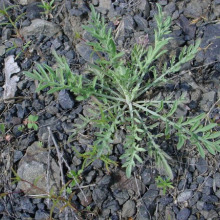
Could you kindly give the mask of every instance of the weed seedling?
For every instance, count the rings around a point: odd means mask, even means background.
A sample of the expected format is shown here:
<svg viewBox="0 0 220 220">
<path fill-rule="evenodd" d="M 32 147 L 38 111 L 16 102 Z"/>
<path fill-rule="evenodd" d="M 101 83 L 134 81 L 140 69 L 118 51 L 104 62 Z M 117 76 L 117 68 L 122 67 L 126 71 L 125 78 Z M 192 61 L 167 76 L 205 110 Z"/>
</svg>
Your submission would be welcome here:
<svg viewBox="0 0 220 220">
<path fill-rule="evenodd" d="M 24 121 L 24 125 L 27 125 L 28 129 L 34 129 L 36 132 L 38 130 L 38 126 L 37 121 L 39 117 L 36 115 L 29 115 L 27 119 Z"/>
<path fill-rule="evenodd" d="M 43 3 L 37 6 L 40 7 L 44 9 L 44 13 L 43 11 L 44 14 L 49 15 L 56 6 L 53 6 L 55 0 L 53 0 L 49 2 L 42 0 L 40 1 Z"/>
<path fill-rule="evenodd" d="M 164 196 L 166 193 L 168 188 L 174 189 L 172 188 L 174 188 L 172 184 L 172 183 L 168 177 L 168 179 L 164 179 L 160 176 L 159 175 L 156 179 L 156 183 L 158 188 L 162 188 Z"/>
<path fill-rule="evenodd" d="M 150 97 L 145 95 L 151 91 L 156 91 L 168 81 L 167 77 L 179 72 L 182 65 L 192 60 L 198 51 L 200 40 L 195 41 L 195 45 L 184 46 L 178 56 L 174 55 L 170 60 L 164 61 L 161 69 L 157 64 L 161 62 L 162 55 L 169 53 L 165 47 L 169 42 L 171 38 L 166 36 L 170 33 L 171 17 L 164 18 L 161 6 L 157 3 L 158 13 L 155 17 L 157 27 L 154 31 L 154 42 L 148 43 L 147 37 L 133 46 L 128 58 L 123 51 L 119 51 L 116 46 L 111 29 L 107 29 L 107 26 L 103 17 L 91 6 L 91 19 L 88 26 L 84 26 L 84 29 L 92 35 L 96 40 L 86 44 L 92 48 L 93 52 L 101 55 L 94 63 L 90 63 L 88 73 L 79 75 L 73 73 L 67 63 L 66 59 L 53 52 L 57 62 L 57 67 L 55 71 L 49 65 L 37 65 L 38 70 L 32 72 L 24 72 L 28 77 L 39 81 L 38 92 L 50 86 L 49 94 L 65 89 L 70 90 L 76 97 L 78 101 L 86 100 L 90 99 L 96 107 L 92 121 L 95 138 L 93 145 L 97 158 L 111 154 L 114 142 L 114 134 L 121 131 L 125 132 L 125 137 L 123 141 L 124 151 L 120 158 L 123 164 L 122 167 L 126 168 L 126 174 L 129 178 L 137 162 L 142 163 L 146 153 L 154 159 L 159 169 L 166 171 L 167 176 L 172 180 L 173 174 L 169 162 L 172 158 L 160 147 L 165 138 L 173 138 L 175 147 L 179 150 L 184 146 L 186 142 L 196 147 L 203 158 L 205 157 L 206 151 L 214 155 L 220 151 L 220 132 L 215 132 L 216 123 L 204 123 L 206 117 L 205 113 L 188 118 L 181 117 L 177 118 L 175 114 L 178 107 L 183 101 L 185 97 L 181 97 L 177 100 L 171 96 L 162 99 L 155 94 Z M 89 162 L 93 160 L 93 154 L 89 154 L 87 161 Z M 89 123 L 86 117 L 85 125 Z M 146 80 L 146 75 L 150 76 Z"/>
<path fill-rule="evenodd" d="M 19 28 L 18 27 L 19 20 L 26 14 L 24 13 L 23 13 L 16 17 L 17 18 L 13 20 L 8 11 L 16 7 L 18 7 L 18 5 L 8 6 L 10 7 L 5 8 L 5 5 L 3 5 L 3 9 L 0 10 L 0 14 L 1 14 L 9 21 L 2 23 L 0 23 L 0 25 L 12 25 L 16 34 L 16 37 L 20 38 L 22 40 L 22 44 L 23 45 L 19 46 L 14 42 L 13 41 L 13 46 L 7 49 L 6 52 L 10 51 L 11 50 L 16 48 L 22 50 L 16 55 L 15 60 L 19 57 L 22 53 L 26 55 L 24 56 L 27 56 L 27 48 L 30 46 L 31 42 L 32 41 L 25 42 L 24 38 L 23 37 L 20 32 Z"/>
<path fill-rule="evenodd" d="M 18 21 L 26 14 L 24 13 L 23 13 L 16 17 L 17 18 L 13 20 L 11 16 L 8 11 L 16 7 L 18 7 L 18 5 L 13 5 L 6 8 L 4 4 L 3 6 L 3 9 L 0 9 L 0 14 L 4 16 L 8 21 L 9 22 L 0 23 L 0 25 L 12 25 L 15 31 L 17 37 L 20 37 L 18 38 L 23 39 L 22 35 L 21 35 L 18 26 L 17 28 Z"/>
</svg>

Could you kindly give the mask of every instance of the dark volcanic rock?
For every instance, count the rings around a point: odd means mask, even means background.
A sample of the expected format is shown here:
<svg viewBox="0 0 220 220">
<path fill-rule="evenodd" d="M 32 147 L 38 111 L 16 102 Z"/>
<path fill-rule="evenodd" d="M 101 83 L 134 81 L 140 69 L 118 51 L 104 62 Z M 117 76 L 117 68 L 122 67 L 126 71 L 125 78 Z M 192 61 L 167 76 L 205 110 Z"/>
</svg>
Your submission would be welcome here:
<svg viewBox="0 0 220 220">
<path fill-rule="evenodd" d="M 137 24 L 139 30 L 142 31 L 146 31 L 148 27 L 148 23 L 147 20 L 138 15 L 136 15 L 135 14 L 134 19 Z"/>
<path fill-rule="evenodd" d="M 32 3 L 27 6 L 26 14 L 26 17 L 30 19 L 31 20 L 38 18 L 40 18 L 42 14 L 44 11 L 44 9 L 38 6 L 42 3 L 36 2 Z"/>
<path fill-rule="evenodd" d="M 200 174 L 204 173 L 208 170 L 208 166 L 206 160 L 200 157 L 196 165 L 196 167 Z"/>
<path fill-rule="evenodd" d="M 98 187 L 94 189 L 92 195 L 94 201 L 97 206 L 101 208 L 101 206 L 105 199 L 107 198 L 108 194 L 108 190 L 104 188 L 100 187 Z"/>
<path fill-rule="evenodd" d="M 75 101 L 74 103 L 74 98 L 72 94 L 68 91 L 66 90 L 62 90 L 59 92 L 58 99 L 59 103 L 64 110 L 73 108 Z"/>
<path fill-rule="evenodd" d="M 136 210 L 136 206 L 134 201 L 130 200 L 129 200 L 123 205 L 122 212 L 122 217 L 125 218 L 131 217 L 135 215 Z"/>
<path fill-rule="evenodd" d="M 188 19 L 183 15 L 181 15 L 179 19 L 180 25 L 182 29 L 186 36 L 187 34 L 188 38 L 187 40 L 190 40 L 194 38 L 195 36 L 196 26 L 191 24 L 190 23 Z"/>
<path fill-rule="evenodd" d="M 201 59 L 201 58 L 205 59 L 205 64 L 215 61 L 220 61 L 220 52 L 219 54 L 220 42 L 219 34 L 220 32 L 220 23 L 216 23 L 218 24 L 209 24 L 206 26 L 200 47 L 202 48 L 206 48 L 206 49 L 199 51 L 196 57 L 197 60 L 197 57 Z"/>
<path fill-rule="evenodd" d="M 177 215 L 177 220 L 188 220 L 188 218 L 190 215 L 190 210 L 186 208 L 183 208 Z"/>
<path fill-rule="evenodd" d="M 184 202 L 188 200 L 192 197 L 193 193 L 193 191 L 191 190 L 186 190 L 184 191 L 177 196 L 177 201 L 180 202 Z"/>
</svg>

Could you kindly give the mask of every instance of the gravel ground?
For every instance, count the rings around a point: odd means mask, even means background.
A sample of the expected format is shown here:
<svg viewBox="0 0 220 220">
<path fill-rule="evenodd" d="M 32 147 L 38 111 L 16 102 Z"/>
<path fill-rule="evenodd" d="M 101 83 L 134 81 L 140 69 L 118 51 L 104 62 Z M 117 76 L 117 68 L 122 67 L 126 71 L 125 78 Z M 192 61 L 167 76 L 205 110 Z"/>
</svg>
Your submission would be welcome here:
<svg viewBox="0 0 220 220">
<path fill-rule="evenodd" d="M 168 47 L 171 52 L 178 51 L 181 47 L 194 43 L 197 38 L 202 38 L 201 49 L 193 61 L 183 66 L 180 72 L 174 76 L 172 81 L 161 89 L 160 94 L 164 97 L 173 92 L 178 99 L 184 93 L 186 100 L 177 113 L 178 116 L 192 116 L 202 112 L 208 113 L 212 119 L 219 123 L 220 117 L 220 107 L 219 103 L 220 93 L 220 19 L 220 0 L 134 0 L 115 0 L 69 1 L 55 0 L 55 7 L 49 15 L 43 14 L 44 10 L 37 6 L 41 3 L 31 0 L 20 0 L 16 1 L 0 0 L 0 7 L 14 5 L 19 5 L 8 12 L 13 19 L 24 13 L 18 25 L 19 35 L 11 25 L 0 25 L 0 122 L 5 123 L 6 135 L 0 137 L 0 193 L 7 192 L 8 194 L 0 199 L 0 220 L 19 219 L 49 219 L 52 201 L 44 198 L 36 198 L 52 187 L 56 192 L 61 188 L 62 178 L 60 174 L 59 155 L 62 155 L 68 165 L 63 164 L 62 169 L 65 176 L 69 168 L 77 172 L 82 166 L 83 160 L 77 157 L 71 146 L 75 146 L 80 153 L 85 152 L 89 145 L 93 140 L 92 131 L 82 131 L 73 141 L 67 142 L 74 128 L 74 124 L 82 122 L 78 115 L 89 116 L 89 110 L 91 106 L 89 102 L 77 102 L 72 94 L 65 90 L 49 95 L 44 91 L 39 93 L 35 92 L 37 82 L 31 81 L 23 75 L 23 71 L 33 70 L 38 62 L 54 66 L 55 62 L 52 53 L 53 48 L 60 55 L 65 56 L 72 70 L 77 73 L 83 73 L 88 62 L 96 58 L 91 56 L 91 49 L 80 39 L 76 36 L 80 34 L 86 41 L 91 40 L 91 36 L 82 29 L 82 25 L 87 24 L 90 12 L 89 5 L 90 1 L 100 13 L 105 17 L 109 27 L 112 27 L 118 47 L 129 53 L 129 50 L 139 37 L 148 34 L 151 42 L 155 25 L 153 17 L 156 12 L 156 2 L 162 5 L 164 13 L 172 17 L 172 39 Z M 71 201 L 73 209 L 66 209 L 62 212 L 55 207 L 52 217 L 56 219 L 93 219 L 102 220 L 135 219 L 139 220 L 154 219 L 200 220 L 207 219 L 211 220 L 220 219 L 220 160 L 219 155 L 213 156 L 207 154 L 206 159 L 202 159 L 195 148 L 188 146 L 179 151 L 172 147 L 172 140 L 162 142 L 161 147 L 174 159 L 171 163 L 174 174 L 173 188 L 167 190 L 165 196 L 162 190 L 157 187 L 155 179 L 160 174 L 151 158 L 144 154 L 144 162 L 136 167 L 131 178 L 127 180 L 124 170 L 111 164 L 109 173 L 101 161 L 95 161 L 85 169 L 80 178 L 80 186 L 74 186 Z M 122 141 L 124 133 L 119 133 L 116 138 L 111 159 L 120 164 L 119 157 L 123 151 Z M 13 176 L 11 168 L 15 169 L 19 176 L 32 183 L 39 176 L 44 175 L 39 181 L 40 189 L 35 188 L 26 182 L 12 183 L 11 177 Z M 38 130 L 28 129 L 25 123 L 29 115 L 38 115 Z M 9 66 L 15 65 L 9 78 L 10 84 L 15 84 L 14 90 L 6 87 L 7 81 L 5 73 L 8 60 L 12 60 Z M 30 42 L 26 50 L 22 52 L 22 45 Z M 53 146 L 56 142 L 59 147 L 59 152 Z M 6 20 L 0 15 L 0 24 Z M 9 89 L 9 95 L 4 93 Z M 52 136 L 56 141 L 50 140 Z M 45 175 L 49 173 L 50 177 Z"/>
</svg>

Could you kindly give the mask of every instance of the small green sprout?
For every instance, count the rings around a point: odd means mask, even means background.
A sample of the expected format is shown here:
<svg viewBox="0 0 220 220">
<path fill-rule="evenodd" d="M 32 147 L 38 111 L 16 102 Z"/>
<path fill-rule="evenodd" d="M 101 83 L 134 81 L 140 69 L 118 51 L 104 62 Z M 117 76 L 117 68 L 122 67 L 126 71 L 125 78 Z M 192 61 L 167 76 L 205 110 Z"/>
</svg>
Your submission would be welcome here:
<svg viewBox="0 0 220 220">
<path fill-rule="evenodd" d="M 23 132 L 25 128 L 25 126 L 23 125 L 21 125 L 18 127 L 18 131 Z"/>
<path fill-rule="evenodd" d="M 5 134 L 5 125 L 2 123 L 0 123 L 0 135 L 4 136 Z"/>
<path fill-rule="evenodd" d="M 36 115 L 29 115 L 29 116 L 27 120 L 27 126 L 30 130 L 31 129 L 33 128 L 36 132 L 38 129 L 37 121 L 39 117 Z"/>
<path fill-rule="evenodd" d="M 55 0 L 53 0 L 49 2 L 42 0 L 42 2 L 41 0 L 42 4 L 37 6 L 40 7 L 44 9 L 46 11 L 42 12 L 47 15 L 49 15 L 56 6 L 53 6 Z"/>
<path fill-rule="evenodd" d="M 9 21 L 1 23 L 0 24 L 1 25 L 12 25 L 16 33 L 17 37 L 21 38 L 22 39 L 23 39 L 21 35 L 18 26 L 17 28 L 18 21 L 26 14 L 24 13 L 23 13 L 17 16 L 16 19 L 13 20 L 8 11 L 16 7 L 18 7 L 18 5 L 14 5 L 7 7 L 5 7 L 4 3 L 3 5 L 3 9 L 0 9 L 0 15 L 2 15 Z"/>
<path fill-rule="evenodd" d="M 164 179 L 160 176 L 159 175 L 156 179 L 156 183 L 158 188 L 162 188 L 163 190 L 163 194 L 165 195 L 168 188 L 174 189 L 172 188 L 174 188 L 172 184 L 172 183 L 169 178 L 165 179 Z"/>
</svg>

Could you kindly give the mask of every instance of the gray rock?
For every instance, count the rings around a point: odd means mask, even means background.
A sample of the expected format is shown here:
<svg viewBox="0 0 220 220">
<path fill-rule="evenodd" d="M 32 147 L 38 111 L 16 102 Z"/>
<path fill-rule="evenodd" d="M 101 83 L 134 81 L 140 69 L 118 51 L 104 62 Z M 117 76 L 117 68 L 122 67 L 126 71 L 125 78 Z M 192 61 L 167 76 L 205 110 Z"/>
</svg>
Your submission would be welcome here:
<svg viewBox="0 0 220 220">
<path fill-rule="evenodd" d="M 128 194 L 127 190 L 123 190 L 119 191 L 120 190 L 114 190 L 113 193 L 114 196 L 119 203 L 119 205 L 121 205 L 125 203 L 129 198 L 129 194 Z"/>
<path fill-rule="evenodd" d="M 213 9 L 214 13 L 214 15 L 213 18 L 214 16 L 219 17 L 220 11 L 220 5 L 216 5 Z"/>
<path fill-rule="evenodd" d="M 92 197 L 96 205 L 100 208 L 101 208 L 102 204 L 106 199 L 108 195 L 108 190 L 104 188 L 100 187 L 98 187 L 94 189 L 92 195 Z"/>
<path fill-rule="evenodd" d="M 41 189 L 45 191 L 47 191 L 47 183 L 46 176 L 48 165 L 47 163 L 48 159 L 48 153 L 43 148 L 39 147 L 38 142 L 35 142 L 29 147 L 28 148 L 25 155 L 21 160 L 19 163 L 17 173 L 21 178 L 33 184 L 35 180 L 39 177 L 40 178 L 37 183 L 36 185 Z M 51 168 L 50 173 L 49 186 L 51 190 L 52 186 L 55 192 L 59 189 L 61 180 L 60 177 L 59 168 L 56 162 L 53 158 L 51 158 L 50 165 Z M 35 195 L 42 194 L 42 191 L 36 188 L 34 188 L 29 184 L 25 182 L 20 181 L 18 184 L 18 188 L 22 190 L 28 195 Z"/>
<path fill-rule="evenodd" d="M 35 218 L 33 219 L 37 220 L 41 220 L 48 219 L 49 218 L 49 214 L 46 212 L 42 210 L 37 210 L 35 214 Z"/>
<path fill-rule="evenodd" d="M 74 104 L 75 104 L 73 95 L 67 90 L 61 90 L 59 93 L 58 97 L 58 101 L 61 107 L 66 110 L 66 109 L 70 109 L 73 108 Z"/>
<path fill-rule="evenodd" d="M 94 179 L 96 175 L 96 171 L 94 170 L 91 171 L 87 174 L 85 178 L 88 184 L 90 184 Z"/>
<path fill-rule="evenodd" d="M 134 21 L 132 16 L 128 15 L 129 16 L 125 16 L 122 21 L 123 23 L 124 21 L 124 28 L 125 32 L 130 33 L 132 33 L 134 30 Z"/>
<path fill-rule="evenodd" d="M 199 211 L 203 210 L 205 202 L 201 201 L 198 201 L 196 205 L 196 206 Z"/>
<path fill-rule="evenodd" d="M 111 197 L 110 197 L 105 201 L 104 202 L 102 206 L 102 208 L 106 210 L 110 210 L 112 212 L 110 213 L 114 213 L 117 212 L 120 208 L 119 203 L 118 205 L 118 201 L 115 200 Z"/>
<path fill-rule="evenodd" d="M 80 205 L 81 204 L 85 207 L 91 204 L 92 200 L 92 194 L 90 190 L 84 190 L 83 193 L 84 191 L 84 196 L 82 192 L 79 192 L 78 195 L 77 195 L 80 201 Z M 86 196 L 86 200 L 85 198 Z"/>
<path fill-rule="evenodd" d="M 28 4 L 26 12 L 26 17 L 30 19 L 31 20 L 38 18 L 42 17 L 41 16 L 44 11 L 44 9 L 38 6 L 42 3 L 37 2 L 33 2 L 35 3 Z"/>
<path fill-rule="evenodd" d="M 92 0 L 92 4 L 95 6 L 97 6 L 99 4 L 99 0 Z"/>
<path fill-rule="evenodd" d="M 23 153 L 21 151 L 15 150 L 14 153 L 14 161 L 13 159 L 14 163 L 15 163 L 20 160 L 23 156 Z"/>
<path fill-rule="evenodd" d="M 3 203 L 1 201 L 0 204 L 0 213 L 2 213 L 5 209 L 5 207 Z"/>
<path fill-rule="evenodd" d="M 141 205 L 138 210 L 137 218 L 135 219 L 140 220 L 150 220 L 153 218 L 151 218 L 154 214 L 156 207 L 156 205 L 154 204 L 150 204 L 152 205 Z"/>
<path fill-rule="evenodd" d="M 205 186 L 203 188 L 203 192 L 202 190 L 203 194 L 210 195 L 212 192 L 212 188 Z"/>
<path fill-rule="evenodd" d="M 4 45 L 0 45 L 0 56 L 2 56 L 6 53 L 5 52 L 6 47 Z"/>
<path fill-rule="evenodd" d="M 164 6 L 168 4 L 168 1 L 166 0 L 163 0 L 159 1 L 159 4 L 163 6 Z"/>
<path fill-rule="evenodd" d="M 62 44 L 62 43 L 57 37 L 56 39 L 52 41 L 53 48 L 55 49 L 59 49 Z"/>
<path fill-rule="evenodd" d="M 143 198 L 142 198 L 145 203 L 148 204 L 146 203 L 151 203 L 155 201 L 155 200 L 158 196 L 159 193 L 158 190 L 149 189 L 143 196 Z"/>
<path fill-rule="evenodd" d="M 220 23 L 216 23 L 218 24 L 209 24 L 206 26 L 200 47 L 202 48 L 206 48 L 207 46 L 209 47 L 205 50 L 203 50 L 199 53 L 203 53 L 205 61 L 205 63 L 209 63 L 215 61 L 220 61 L 220 55 L 219 51 L 220 45 L 220 38 L 218 38 L 220 31 Z"/>
<path fill-rule="evenodd" d="M 31 25 L 31 21 L 28 19 L 24 19 L 26 20 L 22 21 L 21 25 L 23 26 L 21 27 L 26 27 Z"/>
<path fill-rule="evenodd" d="M 220 200 L 220 189 L 216 191 L 215 194 Z"/>
<path fill-rule="evenodd" d="M 195 205 L 197 203 L 201 196 L 201 193 L 199 192 L 195 192 L 197 193 L 194 193 L 193 197 L 189 199 L 191 200 L 187 201 L 189 202 L 189 206 L 191 207 Z"/>
<path fill-rule="evenodd" d="M 214 195 L 209 195 L 203 194 L 202 199 L 201 197 L 201 201 L 202 201 L 209 203 L 213 203 L 218 202 L 218 198 Z"/>
<path fill-rule="evenodd" d="M 24 197 L 24 198 L 21 199 L 20 204 L 20 208 L 26 212 L 31 213 L 35 213 L 36 205 L 35 205 L 31 202 L 29 198 Z"/>
<path fill-rule="evenodd" d="M 165 15 L 171 16 L 174 12 L 176 9 L 176 4 L 174 2 L 170 2 L 169 4 L 164 7 L 164 12 L 167 14 Z"/>
<path fill-rule="evenodd" d="M 172 20 L 174 20 L 178 19 L 180 15 L 179 10 L 177 10 L 173 13 L 172 18 Z"/>
<path fill-rule="evenodd" d="M 177 220 L 188 220 L 188 218 L 190 215 L 190 210 L 186 208 L 183 208 L 177 215 Z"/>
<path fill-rule="evenodd" d="M 145 185 L 151 185 L 149 184 L 153 183 L 154 179 L 153 181 L 154 176 L 151 174 L 153 174 L 152 169 L 146 168 L 148 169 L 144 169 L 144 170 L 141 174 L 142 180 Z"/>
<path fill-rule="evenodd" d="M 188 38 L 187 40 L 190 40 L 194 39 L 196 30 L 196 25 L 194 25 L 190 24 L 189 20 L 183 15 L 181 15 L 179 19 L 180 25 L 182 29 L 186 36 L 187 34 Z"/>
<path fill-rule="evenodd" d="M 49 105 L 51 106 L 47 106 L 46 108 L 46 112 L 52 115 L 56 115 L 58 112 L 59 111 L 57 107 L 55 106 Z"/>
<path fill-rule="evenodd" d="M 168 196 L 164 197 L 163 196 L 160 200 L 160 204 L 164 206 L 166 206 L 171 203 L 173 202 L 173 198 L 172 198 Z"/>
<path fill-rule="evenodd" d="M 102 177 L 100 181 L 98 181 L 98 185 L 104 187 L 108 187 L 110 185 L 111 181 L 111 176 L 105 175 L 106 176 Z"/>
<path fill-rule="evenodd" d="M 32 104 L 32 107 L 38 112 L 43 109 L 44 109 L 45 105 L 44 106 L 44 102 L 40 101 L 42 100 L 35 99 Z"/>
<path fill-rule="evenodd" d="M 204 186 L 211 187 L 213 187 L 213 178 L 209 177 L 205 180 Z M 220 176 L 219 177 L 219 182 L 220 180 Z M 219 175 L 220 175 L 220 173 L 218 173 Z M 220 182 L 218 183 L 220 184 Z M 217 174 L 217 173 L 216 172 L 216 174 Z M 215 175 L 214 174 L 214 176 L 215 176 Z M 220 186 L 220 185 L 219 185 L 219 186 Z"/>
<path fill-rule="evenodd" d="M 38 136 L 39 141 L 45 142 L 48 141 L 48 137 L 49 135 L 47 127 L 43 125 L 47 125 L 50 126 L 51 130 L 51 131 L 55 131 L 57 130 L 56 127 L 57 120 L 56 122 L 55 117 L 52 117 L 46 120 L 42 120 L 38 121 L 38 122 L 40 126 L 39 125 L 39 130 L 37 134 Z"/>
<path fill-rule="evenodd" d="M 218 217 L 218 213 L 214 210 L 206 211 L 202 210 L 201 213 L 201 214 L 205 219 L 212 220 Z"/>
<path fill-rule="evenodd" d="M 93 63 L 94 61 L 99 59 L 99 56 L 95 53 L 94 52 L 91 48 L 91 47 L 88 46 L 84 44 L 80 43 L 76 45 L 76 49 L 78 53 L 82 56 L 82 58 L 88 62 L 89 62 Z"/>
<path fill-rule="evenodd" d="M 112 7 L 112 3 L 111 0 L 103 0 L 99 1 L 99 7 L 97 7 L 97 10 L 101 12 L 102 14 L 106 14 L 111 8 Z"/>
<path fill-rule="evenodd" d="M 206 160 L 200 157 L 198 160 L 197 165 L 196 163 L 196 167 L 200 174 L 201 174 L 205 173 L 208 169 L 208 166 Z"/>
<path fill-rule="evenodd" d="M 204 16 L 205 12 L 206 14 L 208 10 L 207 9 L 210 3 L 211 3 L 210 0 L 191 0 L 187 5 L 184 11 L 184 15 L 187 17 L 193 18 L 197 18 L 201 16 Z"/>
<path fill-rule="evenodd" d="M 20 32 L 22 36 L 24 36 L 26 38 L 29 36 L 33 35 L 36 36 L 43 35 L 49 37 L 51 37 L 58 33 L 60 30 L 60 29 L 59 25 L 55 24 L 51 22 L 40 19 L 34 19 L 36 20 L 32 20 L 31 26 L 23 27 Z"/>
<path fill-rule="evenodd" d="M 139 31 L 146 31 L 148 28 L 148 24 L 147 20 L 138 15 L 136 15 L 135 14 L 134 19 L 138 26 Z"/>
<path fill-rule="evenodd" d="M 144 195 L 142 199 L 143 199 L 144 205 L 141 205 L 139 208 L 137 218 L 138 220 L 151 219 L 151 215 L 152 217 L 154 213 L 156 208 L 156 203 L 155 201 L 158 196 L 159 192 L 158 191 L 153 189 L 149 189 Z"/>
<path fill-rule="evenodd" d="M 8 29 L 3 29 L 2 34 L 2 40 L 3 42 L 10 39 L 12 33 L 11 29 L 6 28 Z M 7 43 L 6 41 L 5 46 L 10 47 L 6 45 L 8 44 Z M 10 43 L 9 41 L 8 43 Z"/>
<path fill-rule="evenodd" d="M 191 190 L 186 190 L 182 192 L 177 196 L 177 201 L 180 202 L 184 202 L 190 199 L 193 195 L 193 191 Z"/>
<path fill-rule="evenodd" d="M 38 209 L 43 210 L 45 209 L 45 204 L 43 203 L 38 203 L 37 205 Z"/>
<path fill-rule="evenodd" d="M 147 18 L 150 16 L 150 5 L 148 0 L 140 0 L 137 5 L 136 7 L 140 10 L 143 11 L 144 17 Z"/>
<path fill-rule="evenodd" d="M 201 110 L 202 108 L 205 111 L 209 111 L 210 109 L 213 105 L 216 99 L 216 93 L 215 91 L 212 91 L 208 92 L 204 94 L 203 95 L 202 99 L 200 103 Z"/>
<path fill-rule="evenodd" d="M 35 0 L 18 0 L 18 4 L 25 5 L 27 5 L 35 2 Z"/>
<path fill-rule="evenodd" d="M 134 216 L 136 212 L 136 206 L 134 201 L 130 200 L 129 200 L 123 205 L 122 212 L 122 218 L 126 218 Z"/>
</svg>

